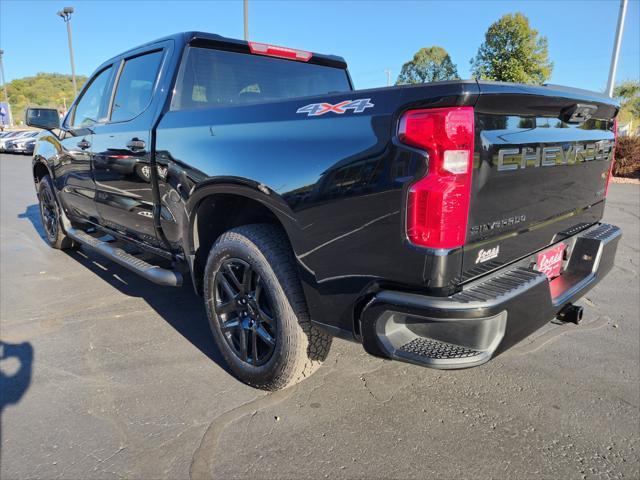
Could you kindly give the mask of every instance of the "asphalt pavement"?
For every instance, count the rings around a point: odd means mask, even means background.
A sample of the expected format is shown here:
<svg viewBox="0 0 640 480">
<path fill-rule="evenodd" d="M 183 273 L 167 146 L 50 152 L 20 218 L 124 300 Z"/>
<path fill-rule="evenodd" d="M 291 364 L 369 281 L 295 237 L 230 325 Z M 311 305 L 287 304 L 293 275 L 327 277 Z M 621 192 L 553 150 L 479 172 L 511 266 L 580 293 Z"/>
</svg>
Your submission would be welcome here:
<svg viewBox="0 0 640 480">
<path fill-rule="evenodd" d="M 552 323 L 508 352 L 481 367 L 457 371 L 439 371 L 370 357 L 356 344 L 335 339 L 327 363 L 312 377 L 285 391 L 269 394 L 244 386 L 225 370 L 208 330 L 203 304 L 190 285 L 177 289 L 155 286 L 88 250 L 67 253 L 49 249 L 44 240 L 27 156 L 0 155 L 0 478 L 113 479 L 347 478 L 631 478 L 640 478 L 640 332 L 639 328 L 640 186 L 612 184 L 604 220 L 622 227 L 623 233 L 614 270 L 582 300 L 586 317 L 583 326 Z"/>
</svg>

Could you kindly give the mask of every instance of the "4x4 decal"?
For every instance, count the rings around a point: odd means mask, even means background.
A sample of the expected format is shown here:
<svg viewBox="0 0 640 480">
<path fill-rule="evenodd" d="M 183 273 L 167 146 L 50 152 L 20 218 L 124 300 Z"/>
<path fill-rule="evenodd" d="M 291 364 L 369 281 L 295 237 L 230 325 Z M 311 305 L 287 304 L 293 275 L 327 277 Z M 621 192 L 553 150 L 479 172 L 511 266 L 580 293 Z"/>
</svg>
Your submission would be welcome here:
<svg viewBox="0 0 640 480">
<path fill-rule="evenodd" d="M 351 110 L 355 113 L 362 113 L 367 108 L 374 107 L 374 104 L 370 102 L 370 98 L 364 98 L 366 99 L 346 100 L 336 104 L 324 103 L 316 103 L 307 105 L 298 109 L 295 113 L 307 113 L 307 116 L 319 116 L 330 112 L 338 114 L 344 114 L 346 111 Z"/>
</svg>

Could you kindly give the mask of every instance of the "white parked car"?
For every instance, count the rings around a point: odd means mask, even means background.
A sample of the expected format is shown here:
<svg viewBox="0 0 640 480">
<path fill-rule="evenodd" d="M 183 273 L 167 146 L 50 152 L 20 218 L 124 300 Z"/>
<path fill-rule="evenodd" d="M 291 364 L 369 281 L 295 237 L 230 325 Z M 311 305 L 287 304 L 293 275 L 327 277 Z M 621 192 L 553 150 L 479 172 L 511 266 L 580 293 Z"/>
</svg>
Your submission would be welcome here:
<svg viewBox="0 0 640 480">
<path fill-rule="evenodd" d="M 35 130 L 24 130 L 20 131 L 16 131 L 6 132 L 0 137 L 0 152 L 5 152 L 7 143 L 10 141 L 21 139 L 23 136 L 32 134 Z M 39 132 L 35 131 L 36 135 Z"/>
<path fill-rule="evenodd" d="M 29 131 L 25 133 L 9 139 L 4 143 L 4 151 L 10 153 L 32 153 L 35 137 L 41 132 L 37 131 Z"/>
</svg>

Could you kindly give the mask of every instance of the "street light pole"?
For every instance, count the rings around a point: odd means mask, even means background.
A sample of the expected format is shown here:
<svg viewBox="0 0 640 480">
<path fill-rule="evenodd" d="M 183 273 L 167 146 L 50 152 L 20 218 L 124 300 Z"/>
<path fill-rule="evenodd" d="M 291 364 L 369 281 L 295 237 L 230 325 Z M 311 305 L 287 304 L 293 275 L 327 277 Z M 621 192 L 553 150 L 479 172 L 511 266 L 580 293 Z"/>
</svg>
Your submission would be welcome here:
<svg viewBox="0 0 640 480">
<path fill-rule="evenodd" d="M 244 0 L 243 4 L 244 8 L 243 17 L 244 15 L 244 40 L 248 42 L 248 0 Z"/>
<path fill-rule="evenodd" d="M 64 7 L 62 11 L 57 12 L 57 15 L 61 17 L 66 24 L 67 31 L 68 37 L 68 42 L 70 58 L 71 69 L 72 75 L 72 80 L 74 92 L 74 96 L 78 97 L 77 96 L 77 86 L 76 81 L 74 59 L 72 43 L 72 37 L 70 21 L 71 15 L 74 11 L 74 7 Z"/>
<path fill-rule="evenodd" d="M 389 69 L 385 69 L 384 72 L 386 73 L 387 77 L 387 85 L 388 87 L 391 86 L 391 70 Z"/>
<path fill-rule="evenodd" d="M 4 50 L 0 50 L 0 73 L 2 84 L 4 95 L 5 102 L 7 106 L 8 114 L 8 118 L 9 126 L 13 126 L 13 121 L 12 117 L 11 108 L 9 102 L 5 79 L 3 62 L 3 58 Z"/>
<path fill-rule="evenodd" d="M 609 74 L 606 93 L 609 97 L 613 97 L 613 93 L 618 62 L 621 43 L 624 28 L 624 24 L 626 15 L 628 0 L 621 0 L 619 9 L 619 13 L 617 27 L 611 61 Z"/>
</svg>

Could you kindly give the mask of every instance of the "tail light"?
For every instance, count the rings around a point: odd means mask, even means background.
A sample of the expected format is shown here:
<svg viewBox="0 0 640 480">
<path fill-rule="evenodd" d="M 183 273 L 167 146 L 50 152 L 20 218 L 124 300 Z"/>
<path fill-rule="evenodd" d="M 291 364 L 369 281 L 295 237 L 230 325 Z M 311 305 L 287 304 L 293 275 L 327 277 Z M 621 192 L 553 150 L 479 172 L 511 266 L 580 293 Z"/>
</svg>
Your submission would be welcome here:
<svg viewBox="0 0 640 480">
<path fill-rule="evenodd" d="M 310 60 L 312 56 L 311 52 L 284 47 L 254 42 L 248 42 L 251 53 L 256 54 L 288 59 L 306 62 Z"/>
<path fill-rule="evenodd" d="M 611 157 L 611 163 L 608 174 L 605 190 L 604 196 L 606 197 L 608 193 L 609 186 L 611 182 L 613 175 L 613 171 L 615 164 L 615 149 L 617 145 L 618 129 L 618 125 L 617 118 L 615 118 L 613 123 L 614 139 L 614 145 Z"/>
<path fill-rule="evenodd" d="M 412 185 L 408 193 L 406 231 L 408 239 L 415 245 L 432 248 L 456 248 L 465 244 L 470 200 L 474 144 L 474 113 L 472 107 L 451 107 L 408 111 L 401 117 L 398 132 L 399 140 L 408 145 L 425 150 L 428 155 L 428 174 Z"/>
</svg>

